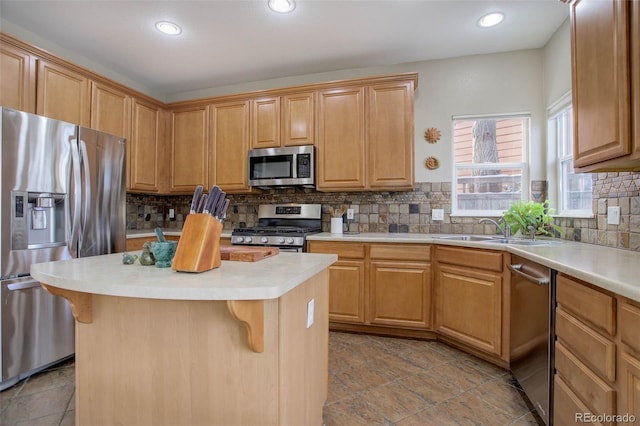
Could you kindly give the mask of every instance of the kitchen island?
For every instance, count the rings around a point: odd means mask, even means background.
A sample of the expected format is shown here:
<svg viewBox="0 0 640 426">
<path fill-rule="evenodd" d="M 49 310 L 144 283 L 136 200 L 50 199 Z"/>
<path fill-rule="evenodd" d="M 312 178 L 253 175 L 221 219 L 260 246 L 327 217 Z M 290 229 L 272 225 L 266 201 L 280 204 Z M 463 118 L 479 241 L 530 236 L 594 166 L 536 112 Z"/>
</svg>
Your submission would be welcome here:
<svg viewBox="0 0 640 426">
<path fill-rule="evenodd" d="M 49 291 L 70 301 L 76 322 L 76 424 L 189 425 L 235 425 L 322 424 L 322 410 L 327 393 L 328 355 L 328 268 L 338 258 L 334 255 L 283 253 L 258 262 L 223 262 L 220 268 L 197 274 L 139 265 L 122 265 L 122 253 L 32 265 L 31 273 Z"/>
</svg>

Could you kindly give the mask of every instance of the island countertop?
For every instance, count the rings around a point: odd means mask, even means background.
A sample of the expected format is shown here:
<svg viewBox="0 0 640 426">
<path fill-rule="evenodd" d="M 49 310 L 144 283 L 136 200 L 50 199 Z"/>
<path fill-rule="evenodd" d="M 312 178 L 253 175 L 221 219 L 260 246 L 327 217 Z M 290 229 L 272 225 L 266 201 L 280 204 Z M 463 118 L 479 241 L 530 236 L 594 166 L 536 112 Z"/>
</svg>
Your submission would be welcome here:
<svg viewBox="0 0 640 426">
<path fill-rule="evenodd" d="M 59 288 L 80 292 L 111 296 L 157 299 L 190 300 L 261 300 L 278 298 L 316 274 L 325 269 L 337 260 L 337 256 L 332 254 L 282 253 L 257 262 L 223 261 L 219 268 L 200 273 L 177 272 L 167 268 L 157 268 L 153 266 L 143 266 L 138 263 L 127 265 L 122 264 L 122 253 L 34 264 L 31 268 L 31 275 L 37 280 Z"/>
</svg>

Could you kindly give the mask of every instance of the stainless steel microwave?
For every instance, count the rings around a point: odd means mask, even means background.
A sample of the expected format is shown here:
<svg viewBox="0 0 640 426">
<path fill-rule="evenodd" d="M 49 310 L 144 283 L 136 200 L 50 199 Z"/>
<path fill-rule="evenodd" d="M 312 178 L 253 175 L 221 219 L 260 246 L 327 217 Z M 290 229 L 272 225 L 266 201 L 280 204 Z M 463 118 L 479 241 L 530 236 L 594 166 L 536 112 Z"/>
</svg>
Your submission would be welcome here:
<svg viewBox="0 0 640 426">
<path fill-rule="evenodd" d="M 277 186 L 315 186 L 315 147 L 312 145 L 296 146 L 291 147 L 258 149 L 250 150 L 248 159 L 249 179 L 249 186 L 256 186 L 272 187 Z"/>
</svg>

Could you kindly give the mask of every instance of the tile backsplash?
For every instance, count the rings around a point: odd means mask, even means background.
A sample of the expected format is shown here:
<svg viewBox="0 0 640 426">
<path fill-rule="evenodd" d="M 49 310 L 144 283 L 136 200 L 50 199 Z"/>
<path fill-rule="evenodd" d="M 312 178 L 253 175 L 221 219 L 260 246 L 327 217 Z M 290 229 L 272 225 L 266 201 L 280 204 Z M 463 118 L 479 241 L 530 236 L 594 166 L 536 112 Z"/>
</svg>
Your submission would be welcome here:
<svg viewBox="0 0 640 426">
<path fill-rule="evenodd" d="M 229 195 L 231 203 L 224 228 L 228 231 L 236 227 L 254 226 L 257 222 L 257 205 L 272 203 L 314 203 L 323 205 L 322 221 L 323 231 L 329 231 L 330 222 L 329 207 L 345 204 L 354 209 L 355 217 L 353 221 L 347 221 L 344 228 L 349 231 L 372 232 L 447 233 L 494 234 L 495 226 L 478 224 L 479 217 L 467 217 L 451 216 L 451 182 L 418 182 L 412 192 L 340 192 L 324 193 L 302 188 L 293 188 L 265 191 L 259 194 Z M 594 191 L 594 217 L 589 219 L 557 218 L 556 223 L 565 230 L 564 239 L 640 251 L 640 173 L 621 173 L 602 173 L 593 175 Z M 171 229 L 181 229 L 189 209 L 191 196 L 163 196 L 127 194 L 127 225 L 129 229 L 152 229 L 159 226 Z M 546 198 L 547 186 L 546 181 L 534 181 L 531 187 L 532 198 L 539 202 Z M 606 225 L 607 206 L 621 206 L 621 225 Z M 432 209 L 443 209 L 445 214 L 443 221 L 432 221 L 431 216 Z M 175 218 L 169 219 L 169 209 L 175 209 Z"/>
</svg>

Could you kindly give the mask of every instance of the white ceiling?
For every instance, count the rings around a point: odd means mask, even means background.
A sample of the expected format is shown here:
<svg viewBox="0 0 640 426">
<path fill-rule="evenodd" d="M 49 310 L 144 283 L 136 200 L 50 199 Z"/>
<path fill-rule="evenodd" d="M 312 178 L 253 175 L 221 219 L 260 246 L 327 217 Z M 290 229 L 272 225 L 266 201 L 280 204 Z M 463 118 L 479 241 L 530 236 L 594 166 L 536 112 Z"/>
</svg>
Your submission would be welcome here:
<svg viewBox="0 0 640 426">
<path fill-rule="evenodd" d="M 204 1 L 104 1 L 86 0 L 60 1 L 0 0 L 0 14 L 5 32 L 24 32 L 38 37 L 138 83 L 152 92 L 172 95 L 202 89 L 289 76 L 496 52 L 543 47 L 568 15 L 568 6 L 558 0 L 516 0 L 494 1 L 472 0 L 393 0 L 389 1 L 375 0 L 297 0 L 297 8 L 290 14 L 278 15 L 268 11 L 266 0 Z M 505 22 L 492 29 L 480 29 L 475 23 L 482 14 L 499 10 L 506 14 Z M 179 37 L 163 36 L 153 28 L 157 20 L 171 20 L 182 26 L 183 34 Z"/>
</svg>

